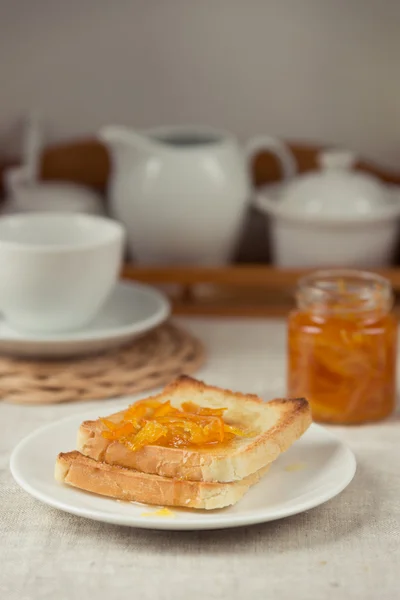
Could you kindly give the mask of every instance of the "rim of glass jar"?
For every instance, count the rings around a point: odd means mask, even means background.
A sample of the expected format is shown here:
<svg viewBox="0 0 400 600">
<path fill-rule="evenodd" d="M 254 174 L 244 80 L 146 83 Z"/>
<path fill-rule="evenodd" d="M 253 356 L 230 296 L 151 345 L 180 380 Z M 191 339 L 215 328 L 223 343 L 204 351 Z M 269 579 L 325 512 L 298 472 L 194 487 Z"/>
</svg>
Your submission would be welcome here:
<svg viewBox="0 0 400 600">
<path fill-rule="evenodd" d="M 392 287 L 390 281 L 386 278 L 373 272 L 353 269 L 327 269 L 323 270 L 316 270 L 300 278 L 297 284 L 296 300 L 300 309 L 308 309 L 321 314 L 328 314 L 333 312 L 342 315 L 353 314 L 355 313 L 365 315 L 390 312 L 394 303 L 394 296 Z M 360 281 L 360 292 L 364 283 L 365 303 L 360 293 L 361 301 L 359 305 L 348 307 L 335 305 L 334 311 L 328 304 L 329 300 L 332 300 L 332 290 L 324 290 L 318 287 L 318 282 L 327 281 L 344 281 L 347 280 Z M 306 301 L 303 299 L 306 293 L 308 297 Z M 343 293 L 338 290 L 338 294 Z M 376 301 L 378 297 L 380 302 Z"/>
</svg>

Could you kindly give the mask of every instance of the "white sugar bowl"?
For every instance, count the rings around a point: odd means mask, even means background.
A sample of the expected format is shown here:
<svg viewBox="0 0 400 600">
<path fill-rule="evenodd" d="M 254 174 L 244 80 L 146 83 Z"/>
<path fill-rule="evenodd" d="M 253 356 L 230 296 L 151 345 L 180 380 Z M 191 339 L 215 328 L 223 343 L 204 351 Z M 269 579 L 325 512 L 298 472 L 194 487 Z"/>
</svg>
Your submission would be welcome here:
<svg viewBox="0 0 400 600">
<path fill-rule="evenodd" d="M 279 267 L 296 268 L 330 267 L 334 266 L 349 267 L 378 268 L 390 264 L 395 250 L 399 228 L 400 206 L 400 186 L 384 184 L 371 175 L 352 170 L 356 157 L 348 151 L 329 151 L 321 153 L 319 160 L 321 170 L 301 175 L 287 182 L 262 188 L 254 200 L 256 207 L 269 218 L 272 243 L 273 262 Z"/>
<path fill-rule="evenodd" d="M 103 215 L 105 212 L 102 204 L 102 200 L 98 193 L 85 186 L 69 182 L 47 181 L 40 181 L 32 178 L 28 169 L 24 167 L 17 167 L 8 170 L 5 175 L 5 185 L 7 192 L 7 197 L 2 213 L 9 214 L 25 212 L 50 212 L 84 213 L 98 215 Z"/>
</svg>

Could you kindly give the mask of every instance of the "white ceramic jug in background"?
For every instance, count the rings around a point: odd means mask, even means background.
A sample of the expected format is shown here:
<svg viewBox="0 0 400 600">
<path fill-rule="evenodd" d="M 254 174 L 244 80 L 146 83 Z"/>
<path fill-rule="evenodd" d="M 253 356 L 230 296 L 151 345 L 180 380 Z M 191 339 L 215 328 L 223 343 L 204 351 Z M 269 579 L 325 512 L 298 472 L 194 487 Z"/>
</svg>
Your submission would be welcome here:
<svg viewBox="0 0 400 600">
<path fill-rule="evenodd" d="M 109 186 L 111 214 L 125 225 L 128 235 L 129 249 L 134 259 L 143 264 L 189 264 L 218 265 L 228 262 L 233 252 L 242 228 L 245 213 L 252 191 L 249 165 L 254 155 L 262 148 L 275 154 L 281 164 L 284 178 L 292 177 L 295 172 L 295 162 L 289 150 L 278 140 L 268 137 L 258 138 L 250 142 L 245 152 L 231 134 L 208 128 L 188 127 L 163 127 L 139 133 L 123 127 L 107 126 L 100 131 L 99 138 L 109 147 L 112 164 L 112 173 Z"/>
</svg>

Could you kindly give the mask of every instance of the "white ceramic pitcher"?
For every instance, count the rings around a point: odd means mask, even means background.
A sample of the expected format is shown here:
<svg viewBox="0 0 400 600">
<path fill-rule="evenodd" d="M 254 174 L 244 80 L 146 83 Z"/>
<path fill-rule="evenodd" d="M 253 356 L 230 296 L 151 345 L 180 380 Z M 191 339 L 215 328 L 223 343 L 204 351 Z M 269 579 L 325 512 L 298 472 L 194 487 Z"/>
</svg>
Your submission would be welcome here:
<svg viewBox="0 0 400 600">
<path fill-rule="evenodd" d="M 275 154 L 281 164 L 284 178 L 292 177 L 296 171 L 294 157 L 283 143 L 271 137 L 261 137 L 251 141 L 243 152 L 234 136 L 227 133 L 205 127 L 163 127 L 139 133 L 124 127 L 106 126 L 99 133 L 99 138 L 109 147 L 112 164 L 112 171 L 109 187 L 111 215 L 126 225 L 130 253 L 140 264 L 187 264 L 220 265 L 229 261 L 240 235 L 248 202 L 251 196 L 251 182 L 249 165 L 254 155 L 262 148 Z"/>
</svg>

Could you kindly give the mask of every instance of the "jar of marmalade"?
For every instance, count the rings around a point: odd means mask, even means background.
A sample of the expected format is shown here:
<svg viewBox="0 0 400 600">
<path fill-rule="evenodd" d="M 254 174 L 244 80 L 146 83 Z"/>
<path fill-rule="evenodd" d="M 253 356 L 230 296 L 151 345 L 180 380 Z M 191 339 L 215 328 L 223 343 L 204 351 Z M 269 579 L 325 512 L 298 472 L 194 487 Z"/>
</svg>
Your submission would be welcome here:
<svg viewBox="0 0 400 600">
<path fill-rule="evenodd" d="M 329 270 L 316 272 L 300 280 L 297 289 L 297 309 L 290 314 L 288 325 L 288 393 L 290 397 L 305 397 L 310 401 L 314 420 L 330 423 L 352 424 L 379 420 L 389 415 L 394 408 L 396 399 L 396 374 L 397 322 L 390 312 L 393 304 L 393 292 L 389 281 L 370 272 Z"/>
</svg>

